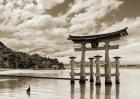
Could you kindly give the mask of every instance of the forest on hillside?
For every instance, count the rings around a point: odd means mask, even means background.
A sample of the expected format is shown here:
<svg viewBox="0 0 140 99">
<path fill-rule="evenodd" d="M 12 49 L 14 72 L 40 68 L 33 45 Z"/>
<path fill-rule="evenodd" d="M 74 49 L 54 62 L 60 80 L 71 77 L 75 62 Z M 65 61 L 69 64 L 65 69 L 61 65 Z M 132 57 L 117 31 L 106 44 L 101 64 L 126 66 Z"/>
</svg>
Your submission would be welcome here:
<svg viewBox="0 0 140 99">
<path fill-rule="evenodd" d="M 13 50 L 7 47 L 1 42 L 0 43 L 0 68 L 19 69 L 17 68 L 22 69 L 64 69 L 64 66 L 62 62 L 59 62 L 57 58 L 52 59 L 52 58 L 47 57 L 46 59 L 46 57 L 42 57 L 37 54 L 31 55 L 30 55 L 26 53 L 13 51 Z"/>
</svg>

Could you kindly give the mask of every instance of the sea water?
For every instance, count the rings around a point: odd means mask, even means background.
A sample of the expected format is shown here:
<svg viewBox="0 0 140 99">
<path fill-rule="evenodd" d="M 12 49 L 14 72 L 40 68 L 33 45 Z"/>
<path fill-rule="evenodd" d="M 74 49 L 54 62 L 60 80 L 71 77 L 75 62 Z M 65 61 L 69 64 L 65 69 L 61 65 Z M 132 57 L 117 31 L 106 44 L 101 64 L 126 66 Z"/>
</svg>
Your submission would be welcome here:
<svg viewBox="0 0 140 99">
<path fill-rule="evenodd" d="M 76 81 L 75 84 L 70 84 L 70 82 L 69 80 L 49 79 L 35 78 L 17 77 L 0 77 L 0 99 L 140 99 L 140 70 L 138 69 L 126 69 L 122 68 L 124 69 L 120 69 L 120 85 L 116 85 L 115 83 L 115 79 L 116 78 L 112 77 L 112 82 L 113 82 L 112 86 L 105 86 L 104 83 L 104 77 L 101 78 L 101 86 L 95 86 L 95 84 L 93 82 L 92 84 L 88 81 L 86 81 L 86 84 L 79 84 L 79 81 Z M 16 70 L 0 71 L 0 74 L 5 74 L 3 73 L 10 74 L 17 73 L 22 75 L 23 74 L 27 74 L 44 76 L 61 77 L 70 77 L 69 74 L 70 70 L 66 70 L 68 69 L 64 70 Z M 30 85 L 31 88 L 30 95 L 26 93 L 26 91 L 29 85 Z M 87 67 L 86 71 L 88 72 L 89 70 Z M 104 72 L 103 68 L 100 72 Z M 113 72 L 116 70 L 112 69 L 112 73 Z M 76 70 L 76 72 L 79 72 L 79 70 Z"/>
</svg>

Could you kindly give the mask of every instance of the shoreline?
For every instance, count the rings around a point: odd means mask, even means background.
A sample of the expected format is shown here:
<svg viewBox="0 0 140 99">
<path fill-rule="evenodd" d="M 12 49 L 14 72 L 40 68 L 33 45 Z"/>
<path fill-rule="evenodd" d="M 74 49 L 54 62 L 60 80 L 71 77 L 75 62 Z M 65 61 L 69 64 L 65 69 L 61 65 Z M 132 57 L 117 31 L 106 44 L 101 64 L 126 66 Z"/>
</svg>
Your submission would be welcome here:
<svg viewBox="0 0 140 99">
<path fill-rule="evenodd" d="M 65 67 L 65 69 L 9 69 L 7 68 L 8 69 L 4 68 L 0 68 L 0 71 L 4 71 L 15 70 L 29 70 L 38 71 L 39 70 L 39 71 L 43 70 L 41 71 L 46 70 L 55 70 L 53 71 L 57 70 L 55 71 L 60 70 L 68 70 L 72 69 L 68 66 L 69 67 Z M 121 69 L 140 69 L 140 66 L 132 66 L 130 67 L 118 67 Z M 73 70 L 77 70 L 81 67 L 77 67 Z M 116 67 L 111 67 L 114 69 Z M 87 67 L 85 68 L 89 68 L 91 67 Z M 92 67 L 95 68 L 97 67 Z M 100 67 L 103 68 L 105 67 Z"/>
</svg>

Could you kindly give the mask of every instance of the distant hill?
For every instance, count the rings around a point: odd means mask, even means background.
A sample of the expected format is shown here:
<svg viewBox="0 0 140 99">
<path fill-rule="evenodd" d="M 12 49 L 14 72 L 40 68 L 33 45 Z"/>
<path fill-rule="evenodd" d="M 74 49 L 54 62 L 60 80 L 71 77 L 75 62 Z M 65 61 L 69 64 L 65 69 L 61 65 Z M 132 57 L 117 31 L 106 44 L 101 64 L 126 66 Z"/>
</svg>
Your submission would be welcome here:
<svg viewBox="0 0 140 99">
<path fill-rule="evenodd" d="M 38 54 L 30 55 L 26 53 L 20 52 L 16 52 L 11 49 L 7 47 L 1 42 L 0 43 L 0 68 L 6 68 L 17 69 L 15 68 L 24 69 L 30 69 L 28 68 L 37 69 L 64 69 L 64 67 L 63 63 L 60 63 L 57 58 L 53 59 L 39 56 Z"/>
</svg>

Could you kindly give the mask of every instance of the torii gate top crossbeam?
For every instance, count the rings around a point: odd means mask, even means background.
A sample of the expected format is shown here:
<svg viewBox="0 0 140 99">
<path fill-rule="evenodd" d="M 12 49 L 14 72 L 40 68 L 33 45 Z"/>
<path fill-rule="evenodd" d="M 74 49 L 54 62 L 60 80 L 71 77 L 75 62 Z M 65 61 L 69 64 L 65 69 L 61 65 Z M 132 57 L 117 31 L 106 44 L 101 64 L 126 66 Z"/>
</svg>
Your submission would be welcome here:
<svg viewBox="0 0 140 99">
<path fill-rule="evenodd" d="M 72 40 L 73 42 L 78 44 L 85 43 L 91 43 L 92 47 L 94 48 L 98 47 L 98 43 L 100 42 L 113 41 L 121 39 L 120 38 L 120 37 L 128 35 L 127 31 L 125 30 L 128 28 L 124 28 L 124 29 L 117 31 L 109 33 L 95 35 L 83 36 L 71 36 L 70 34 L 68 40 Z"/>
</svg>

